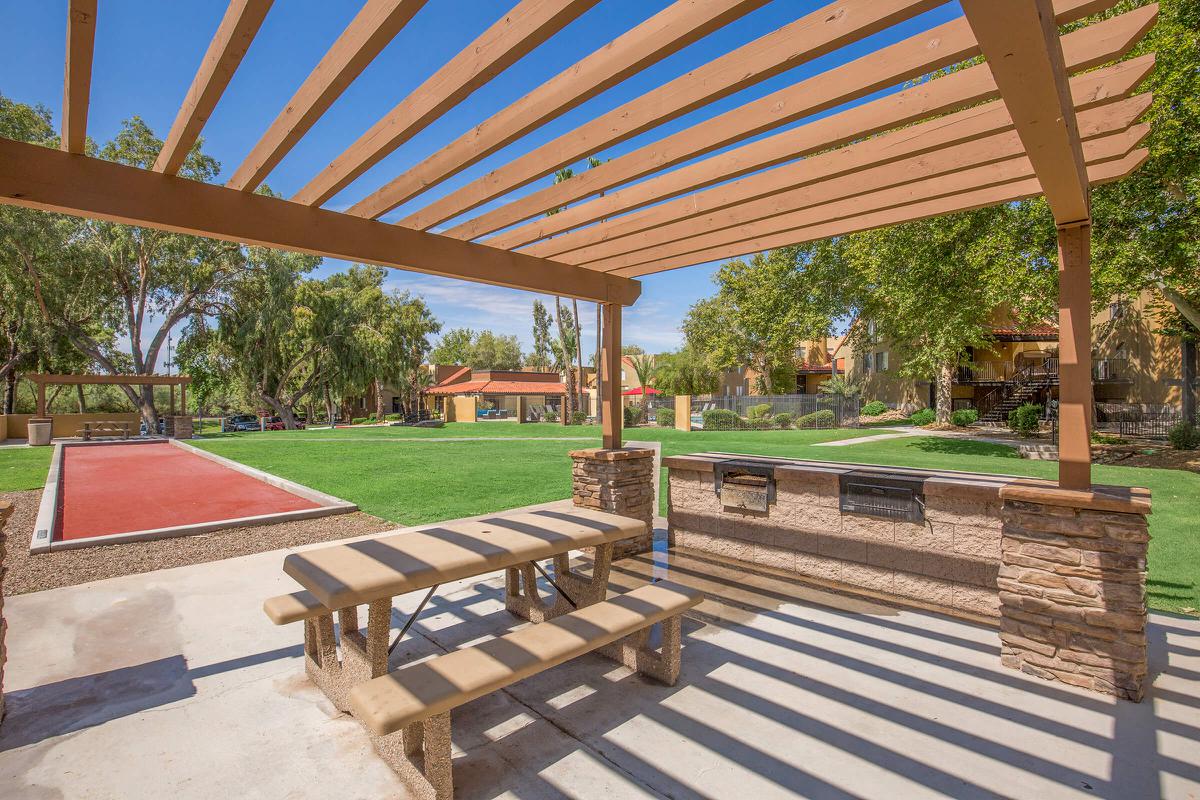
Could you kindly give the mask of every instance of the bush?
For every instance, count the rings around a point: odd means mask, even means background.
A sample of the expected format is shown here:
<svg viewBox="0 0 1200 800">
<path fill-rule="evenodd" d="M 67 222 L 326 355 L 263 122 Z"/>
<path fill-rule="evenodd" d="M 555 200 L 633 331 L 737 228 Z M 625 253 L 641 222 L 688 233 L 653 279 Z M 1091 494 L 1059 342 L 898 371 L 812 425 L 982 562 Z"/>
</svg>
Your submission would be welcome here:
<svg viewBox="0 0 1200 800">
<path fill-rule="evenodd" d="M 834 426 L 835 422 L 835 416 L 832 410 L 824 409 L 811 413 L 800 416 L 796 421 L 797 428 L 829 428 Z"/>
<path fill-rule="evenodd" d="M 752 423 L 761 423 L 767 421 L 771 414 L 772 408 L 770 404 L 760 404 L 750 407 L 747 411 L 747 419 Z"/>
<path fill-rule="evenodd" d="M 1171 428 L 1168 433 L 1168 440 L 1172 448 L 1179 450 L 1193 450 L 1200 447 L 1200 427 L 1190 421 L 1185 420 L 1178 423 Z"/>
<path fill-rule="evenodd" d="M 867 403 L 862 408 L 860 412 L 860 416 L 867 416 L 871 417 L 878 416 L 887 411 L 887 406 L 881 401 L 876 400 Z"/>
<path fill-rule="evenodd" d="M 403 419 L 403 415 L 398 413 L 390 413 L 385 415 L 385 419 L 389 421 L 399 421 Z"/>
<path fill-rule="evenodd" d="M 1008 426 L 1015 432 L 1022 436 L 1031 436 L 1037 433 L 1039 429 L 1040 420 L 1043 410 L 1042 406 L 1030 403 L 1026 403 L 1011 411 L 1008 416 Z"/>
<path fill-rule="evenodd" d="M 735 430 L 741 428 L 743 422 L 739 416 L 731 410 L 725 409 L 710 409 L 702 413 L 703 426 L 705 430 Z"/>
<path fill-rule="evenodd" d="M 775 415 L 772 420 L 773 423 L 776 427 L 784 429 L 789 428 L 794 424 L 795 418 L 793 414 L 784 412 Z"/>
<path fill-rule="evenodd" d="M 639 406 L 625 406 L 624 411 L 624 423 L 625 427 L 633 427 L 641 423 L 642 419 L 642 408 Z"/>
<path fill-rule="evenodd" d="M 912 414 L 910 418 L 910 424 L 917 426 L 925 426 L 933 424 L 936 419 L 936 413 L 934 409 L 924 408 Z"/>
<path fill-rule="evenodd" d="M 978 421 L 978 412 L 974 409 L 961 409 L 956 411 L 952 412 L 951 417 L 952 424 L 961 427 L 967 427 Z"/>
<path fill-rule="evenodd" d="M 544 416 L 544 421 L 552 423 L 558 422 L 559 418 L 556 412 L 551 410 L 547 410 Z"/>
<path fill-rule="evenodd" d="M 580 411 L 574 411 L 571 416 L 570 424 L 575 425 L 582 425 L 586 423 L 588 416 L 586 412 Z"/>
<path fill-rule="evenodd" d="M 675 423 L 675 413 L 673 409 L 667 409 L 659 409 L 656 414 L 656 422 L 659 427 L 674 427 Z"/>
<path fill-rule="evenodd" d="M 358 418 L 352 418 L 352 425 L 360 425 L 375 421 L 370 417 L 360 417 Z"/>
</svg>

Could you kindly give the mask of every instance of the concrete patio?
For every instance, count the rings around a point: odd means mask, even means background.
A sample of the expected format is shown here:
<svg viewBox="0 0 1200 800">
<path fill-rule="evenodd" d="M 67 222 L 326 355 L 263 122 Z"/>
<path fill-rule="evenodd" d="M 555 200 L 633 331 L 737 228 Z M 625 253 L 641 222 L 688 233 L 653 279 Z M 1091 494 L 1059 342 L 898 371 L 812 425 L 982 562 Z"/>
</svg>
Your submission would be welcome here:
<svg viewBox="0 0 1200 800">
<path fill-rule="evenodd" d="M 1150 615 L 1151 686 L 1143 703 L 1135 704 L 1043 681 L 1000 666 L 996 631 L 939 615 L 842 597 L 706 556 L 660 550 L 614 564 L 615 591 L 664 575 L 702 589 L 709 599 L 684 621 L 683 673 L 675 688 L 663 687 L 597 656 L 587 656 L 473 703 L 454 713 L 455 784 L 459 797 L 1028 797 L 1195 798 L 1200 792 L 1200 620 L 1160 614 Z M 0 731 L 0 784 L 5 798 L 388 797 L 402 792 L 356 722 L 336 711 L 303 675 L 299 626 L 275 628 L 259 610 L 264 597 L 296 588 L 279 570 L 285 550 L 8 598 L 8 714 Z M 515 627 L 520 622 L 503 610 L 503 576 L 444 586 L 393 657 L 393 663 L 438 653 Z M 392 616 L 396 628 L 421 598 L 409 595 Z"/>
</svg>

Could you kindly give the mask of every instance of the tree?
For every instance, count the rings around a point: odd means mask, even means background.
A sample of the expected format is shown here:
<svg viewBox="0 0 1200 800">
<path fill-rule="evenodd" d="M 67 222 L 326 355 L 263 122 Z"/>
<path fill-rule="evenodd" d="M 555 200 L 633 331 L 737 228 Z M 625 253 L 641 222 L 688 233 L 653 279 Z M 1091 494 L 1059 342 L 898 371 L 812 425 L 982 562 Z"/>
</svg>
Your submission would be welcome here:
<svg viewBox="0 0 1200 800">
<path fill-rule="evenodd" d="M 655 360 L 653 356 L 643 355 L 634 355 L 626 357 L 634 371 L 642 388 L 642 404 L 644 417 L 648 416 L 650 389 L 656 375 Z"/>
<path fill-rule="evenodd" d="M 525 360 L 527 365 L 545 370 L 552 367 L 551 352 L 551 329 L 552 319 L 544 304 L 539 299 L 533 299 L 533 323 L 532 327 L 533 351 Z"/>
<path fill-rule="evenodd" d="M 833 397 L 851 399 L 858 397 L 862 392 L 862 386 L 840 375 L 833 375 L 829 380 L 821 382 L 818 386 L 818 393 Z"/>
<path fill-rule="evenodd" d="M 487 330 L 477 333 L 470 348 L 469 363 L 472 368 L 484 370 L 518 370 L 521 366 L 521 350 L 519 341 L 515 335 L 499 335 Z"/>
<path fill-rule="evenodd" d="M 956 214 L 850 235 L 822 247 L 809 264 L 808 274 L 813 280 L 838 286 L 845 312 L 858 317 L 849 334 L 851 346 L 860 353 L 885 340 L 899 358 L 898 375 L 915 378 L 934 377 L 937 389 L 937 422 L 950 423 L 951 393 L 955 367 L 966 363 L 969 347 L 985 348 L 993 342 L 991 331 L 997 309 L 1007 310 L 1019 325 L 1045 320 L 1053 311 L 1057 270 L 1031 243 L 1038 235 L 1036 220 L 1021 203 Z"/>
<path fill-rule="evenodd" d="M 791 363 L 798 342 L 824 337 L 831 331 L 835 297 L 826 285 L 809 278 L 805 265 L 824 244 L 816 243 L 800 247 L 788 247 L 754 255 L 748 263 L 739 259 L 725 263 L 713 278 L 719 289 L 716 296 L 700 301 L 691 307 L 682 325 L 688 344 L 694 352 L 703 354 L 712 369 L 721 370 L 749 366 L 759 373 L 765 393 L 776 393 Z"/>
<path fill-rule="evenodd" d="M 670 395 L 686 395 L 690 396 L 715 393 L 719 390 L 720 377 L 709 365 L 707 360 L 697 353 L 690 346 L 686 345 L 676 352 L 661 354 L 655 357 L 655 367 L 656 388 Z"/>
<path fill-rule="evenodd" d="M 471 347 L 476 334 L 469 328 L 455 328 L 447 331 L 435 347 L 430 355 L 432 362 L 438 364 L 456 364 L 473 366 L 471 362 Z"/>
<path fill-rule="evenodd" d="M 563 307 L 560 297 L 555 297 L 555 320 L 557 325 L 558 337 L 553 347 L 553 352 L 555 369 L 564 375 L 566 391 L 564 397 L 564 405 L 561 424 L 568 425 L 575 408 L 575 386 L 573 362 L 576 353 L 575 328 L 571 312 Z"/>
<path fill-rule="evenodd" d="M 641 355 L 645 353 L 645 350 L 636 344 L 622 344 L 621 352 L 623 356 L 630 355 Z"/>
</svg>

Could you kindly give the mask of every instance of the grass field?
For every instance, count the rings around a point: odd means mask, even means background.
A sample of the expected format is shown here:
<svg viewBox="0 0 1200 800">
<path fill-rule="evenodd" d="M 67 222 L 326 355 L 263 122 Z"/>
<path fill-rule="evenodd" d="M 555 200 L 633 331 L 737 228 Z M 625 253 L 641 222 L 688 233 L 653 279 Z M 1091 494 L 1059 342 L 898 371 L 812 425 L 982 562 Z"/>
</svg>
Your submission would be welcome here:
<svg viewBox="0 0 1200 800">
<path fill-rule="evenodd" d="M 215 435 L 195 442 L 200 447 L 357 503 L 365 511 L 403 525 L 419 524 L 565 498 L 570 495 L 570 450 L 599 445 L 597 426 L 567 427 L 551 424 L 459 424 L 437 429 L 365 428 Z M 1054 478 L 1058 467 L 1054 462 L 1023 460 L 1010 447 L 971 440 L 918 437 L 869 442 L 842 447 L 813 447 L 820 442 L 879 434 L 881 430 L 682 432 L 671 429 L 639 428 L 626 432 L 628 440 L 662 442 L 664 455 L 711 451 Z M 1178 471 L 1097 465 L 1093 471 L 1097 483 L 1148 487 L 1152 492 L 1149 601 L 1156 608 L 1175 611 L 1200 608 L 1200 475 Z M 0 492 L 42 487 L 50 450 L 0 449 Z"/>
</svg>

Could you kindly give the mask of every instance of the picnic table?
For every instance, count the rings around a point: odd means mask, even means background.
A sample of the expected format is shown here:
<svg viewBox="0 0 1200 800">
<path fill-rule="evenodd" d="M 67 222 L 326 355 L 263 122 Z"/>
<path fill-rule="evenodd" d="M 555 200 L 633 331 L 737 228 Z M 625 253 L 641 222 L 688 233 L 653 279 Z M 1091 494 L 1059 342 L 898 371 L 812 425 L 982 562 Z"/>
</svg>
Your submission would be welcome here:
<svg viewBox="0 0 1200 800">
<path fill-rule="evenodd" d="M 95 437 L 100 436 L 119 437 L 126 441 L 130 436 L 131 423 L 124 421 L 97 421 L 95 422 L 84 422 L 81 434 L 82 441 L 90 441 Z"/>
<path fill-rule="evenodd" d="M 576 508 L 562 511 L 547 510 L 499 515 L 289 554 L 282 567 L 305 591 L 268 599 L 263 609 L 276 624 L 304 621 L 305 671 L 340 711 L 349 711 L 349 691 L 356 685 L 388 673 L 388 657 L 441 584 L 504 570 L 506 609 L 533 622 L 543 622 L 605 599 L 614 542 L 646 534 L 645 522 L 589 509 Z M 417 609 L 389 646 L 393 597 L 426 589 L 426 594 Z M 579 574 L 570 569 L 569 554 L 584 548 L 594 548 L 591 576 Z M 537 586 L 537 572 L 546 577 L 553 590 L 543 598 Z M 336 612 L 341 632 L 341 660 L 338 656 L 332 620 Z M 359 626 L 358 606 L 367 607 L 367 627 L 364 635 Z M 555 576 L 551 578 L 538 562 L 553 558 Z"/>
</svg>

